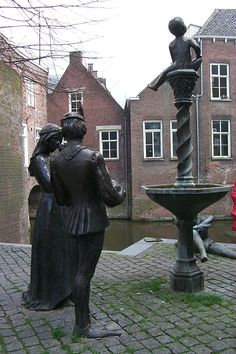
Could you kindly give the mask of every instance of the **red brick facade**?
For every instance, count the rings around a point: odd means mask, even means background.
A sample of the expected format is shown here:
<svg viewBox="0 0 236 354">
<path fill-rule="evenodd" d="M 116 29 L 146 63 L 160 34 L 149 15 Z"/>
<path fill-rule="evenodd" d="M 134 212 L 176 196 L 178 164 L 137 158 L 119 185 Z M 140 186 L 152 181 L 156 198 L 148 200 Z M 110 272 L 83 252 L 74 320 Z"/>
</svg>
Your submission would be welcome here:
<svg viewBox="0 0 236 354">
<path fill-rule="evenodd" d="M 0 242 L 9 242 L 18 243 L 29 242 L 29 222 L 28 201 L 31 189 L 36 183 L 35 179 L 29 177 L 27 166 L 29 160 L 35 146 L 36 128 L 40 128 L 47 123 L 46 99 L 47 77 L 47 72 L 34 64 L 23 60 L 24 58 L 14 51 L 7 42 L 5 38 L 0 37 L 1 54 L 0 63 L 1 67 L 0 74 L 0 82 L 1 88 L 0 101 L 1 119 L 0 142 L 1 177 L 0 188 Z M 32 93 L 35 99 L 31 107 L 27 102 L 27 96 L 29 92 L 28 79 L 31 83 Z"/>
<path fill-rule="evenodd" d="M 125 139 L 124 135 L 125 127 L 124 111 L 118 104 L 96 76 L 96 72 L 92 71 L 92 64 L 89 65 L 89 70 L 83 65 L 82 60 L 81 52 L 70 53 L 70 61 L 68 66 L 60 80 L 52 93 L 48 95 L 48 121 L 53 123 L 60 124 L 60 120 L 64 114 L 70 110 L 69 101 L 69 93 L 76 92 L 81 92 L 82 96 L 85 119 L 87 127 L 87 133 L 84 139 L 84 144 L 89 148 L 95 150 L 99 150 L 99 130 L 105 131 L 110 129 L 118 130 L 119 140 L 119 158 L 114 160 L 108 159 L 106 161 L 107 166 L 112 177 L 118 181 L 124 186 L 126 185 L 125 168 L 126 161 L 125 154 Z M 115 217 L 126 217 L 127 213 L 126 202 L 122 202 L 122 206 L 109 210 L 110 214 Z"/>
<path fill-rule="evenodd" d="M 200 38 L 199 42 L 202 47 L 202 83 L 200 77 L 195 94 L 200 94 L 198 108 L 197 101 L 193 99 L 191 119 L 193 154 L 193 175 L 197 181 L 211 183 L 232 184 L 236 177 L 236 165 L 235 161 L 236 147 L 236 80 L 236 52 L 235 39 L 215 38 Z M 176 113 L 173 96 L 170 85 L 166 83 L 158 89 L 157 93 L 147 88 L 135 99 L 127 100 L 127 113 L 130 119 L 130 133 L 131 157 L 130 161 L 132 194 L 132 219 L 154 219 L 172 217 L 169 212 L 147 198 L 141 187 L 142 185 L 173 184 L 175 180 L 177 160 L 171 159 L 170 148 L 170 120 L 175 119 Z M 157 159 L 145 159 L 143 149 L 143 121 L 160 120 L 162 124 L 163 144 L 163 158 Z M 212 158 L 212 120 L 225 120 L 230 120 L 230 136 L 231 154 L 228 158 L 224 157 L 218 158 Z M 230 97 L 226 99 L 211 100 L 210 67 L 211 63 L 229 64 L 229 79 Z M 218 217 L 229 217 L 232 207 L 231 199 L 229 194 L 219 202 L 204 210 L 203 214 L 211 213 Z M 196 111 L 197 107 L 199 112 L 199 160 L 197 153 L 197 140 Z"/>
</svg>

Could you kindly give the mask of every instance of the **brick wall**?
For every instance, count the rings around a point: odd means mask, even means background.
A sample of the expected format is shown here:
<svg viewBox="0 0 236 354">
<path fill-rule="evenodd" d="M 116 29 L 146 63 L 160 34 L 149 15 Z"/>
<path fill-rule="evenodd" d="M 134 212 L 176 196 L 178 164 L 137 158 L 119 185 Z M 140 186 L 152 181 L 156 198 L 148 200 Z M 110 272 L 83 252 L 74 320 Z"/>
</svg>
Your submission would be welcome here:
<svg viewBox="0 0 236 354">
<path fill-rule="evenodd" d="M 43 70 L 35 65 L 31 64 L 30 68 L 24 69 L 27 73 L 27 77 L 31 79 L 34 83 L 35 99 L 35 103 L 34 107 L 27 105 L 27 91 L 26 86 L 24 80 L 22 80 L 22 123 L 27 124 L 28 146 L 28 157 L 29 161 L 34 149 L 36 145 L 36 129 L 41 128 L 47 123 L 47 72 Z M 26 198 L 28 202 L 29 195 L 33 188 L 37 183 L 35 178 L 29 176 L 28 169 L 29 168 L 25 167 L 24 172 L 24 176 L 27 189 L 27 193 Z"/>
<path fill-rule="evenodd" d="M 132 204 L 132 219 L 150 219 L 158 217 L 170 217 L 170 214 L 164 209 L 153 203 L 146 195 L 140 186 L 145 185 L 153 185 L 171 183 L 175 182 L 176 170 L 176 160 L 171 160 L 170 155 L 170 120 L 175 119 L 176 111 L 173 102 L 173 96 L 168 84 L 164 84 L 157 93 L 147 88 L 141 93 L 138 100 L 130 100 L 130 129 L 131 151 Z M 163 125 L 163 159 L 148 159 L 144 160 L 143 135 L 143 120 L 161 120 Z"/>
<path fill-rule="evenodd" d="M 55 123 L 60 125 L 60 120 L 65 112 L 69 111 L 68 97 L 68 93 L 76 89 L 83 92 L 83 106 L 87 128 L 87 133 L 84 139 L 84 144 L 89 148 L 93 150 L 99 150 L 99 132 L 97 129 L 98 126 L 122 126 L 119 131 L 120 147 L 120 160 L 106 161 L 107 166 L 112 177 L 124 186 L 126 182 L 125 177 L 125 150 L 124 125 L 125 123 L 123 110 L 110 94 L 86 68 L 82 63 L 82 57 L 72 53 L 70 57 L 70 62 L 54 92 L 48 95 L 48 121 Z M 125 217 L 127 214 L 126 200 L 121 205 L 108 211 L 111 217 Z"/>
<path fill-rule="evenodd" d="M 46 104 L 47 94 L 47 71 L 46 71 L 22 57 L 9 45 L 5 37 L 0 36 L 0 45 L 1 49 L 0 54 L 1 61 L 0 82 L 0 108 L 1 112 L 0 119 L 0 123 L 2 128 L 0 134 L 0 144 L 1 174 L 3 177 L 0 182 L 0 242 L 13 242 L 26 243 L 30 241 L 29 225 L 28 199 L 33 186 L 37 184 L 34 178 L 29 177 L 28 168 L 24 164 L 24 154 L 22 132 L 22 123 L 27 124 L 28 161 L 29 160 L 35 146 L 35 128 L 42 128 L 47 122 L 47 108 Z M 35 99 L 35 106 L 31 107 L 27 105 L 27 98 L 26 79 L 30 80 L 34 83 Z"/>
<path fill-rule="evenodd" d="M 236 60 L 235 51 L 236 49 L 234 40 L 228 40 L 225 43 L 224 39 L 217 39 L 214 41 L 209 39 L 207 40 L 203 40 L 203 46 L 202 50 L 203 56 L 203 95 L 200 101 L 200 131 L 201 159 L 200 168 L 202 181 L 217 183 L 229 184 L 233 183 L 236 178 L 236 164 L 235 160 L 236 150 L 236 142 L 235 138 L 236 134 L 236 83 L 235 79 L 236 75 Z M 211 142 L 211 123 L 212 119 L 229 119 L 231 122 L 231 135 L 232 159 L 212 159 Z M 210 63 L 220 63 L 229 64 L 230 72 L 230 94 L 231 96 L 229 101 L 211 101 L 210 84 Z M 219 216 L 229 216 L 231 211 L 232 204 L 229 192 L 228 195 L 220 201 L 205 210 L 206 213 L 213 213 Z"/>
<path fill-rule="evenodd" d="M 1 168 L 0 191 L 0 238 L 1 242 L 23 242 L 27 239 L 28 224 L 25 215 L 25 188 L 24 179 L 23 156 L 23 149 L 21 133 L 22 129 L 21 122 L 22 109 L 21 100 L 21 82 L 20 78 L 15 71 L 11 69 L 4 64 L 0 62 L 0 115 L 1 119 L 0 140 L 0 162 Z"/>
<path fill-rule="evenodd" d="M 226 44 L 224 40 L 203 40 L 203 95 L 200 99 L 199 107 L 200 129 L 200 182 L 227 184 L 233 183 L 236 177 L 235 163 L 236 145 L 236 82 L 234 79 L 236 75 L 235 44 L 234 40 L 228 40 Z M 174 105 L 174 98 L 168 82 L 159 88 L 158 92 L 154 92 L 147 88 L 139 95 L 139 99 L 130 100 L 129 102 L 131 153 L 131 172 L 132 198 L 132 219 L 151 219 L 173 217 L 169 212 L 156 204 L 146 197 L 145 193 L 141 188 L 142 185 L 149 185 L 174 183 L 176 174 L 176 169 L 177 161 L 170 158 L 170 120 L 176 118 L 176 109 Z M 217 118 L 231 120 L 232 152 L 232 158 L 228 159 L 212 159 L 211 134 L 211 120 Z M 143 120 L 161 120 L 163 125 L 163 159 L 145 161 L 143 157 Z M 210 63 L 225 63 L 230 65 L 230 84 L 231 98 L 228 102 L 217 101 L 219 102 L 211 101 L 210 96 Z M 218 217 L 229 217 L 231 212 L 232 204 L 229 192 L 226 197 L 203 211 L 203 215 L 211 213 Z M 196 103 L 194 99 L 191 109 L 191 123 L 193 152 L 192 156 L 193 164 L 193 176 L 197 177 L 196 150 Z M 200 93 L 200 80 L 199 80 L 195 91 Z"/>
</svg>

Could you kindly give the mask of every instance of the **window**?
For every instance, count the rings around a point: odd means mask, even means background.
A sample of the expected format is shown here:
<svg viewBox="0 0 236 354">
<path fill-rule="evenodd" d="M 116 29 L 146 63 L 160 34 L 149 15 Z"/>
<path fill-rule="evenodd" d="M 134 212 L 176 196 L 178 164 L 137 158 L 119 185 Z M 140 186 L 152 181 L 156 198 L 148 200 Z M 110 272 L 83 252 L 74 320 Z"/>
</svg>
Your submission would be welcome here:
<svg viewBox="0 0 236 354">
<path fill-rule="evenodd" d="M 40 138 L 40 132 L 42 128 L 36 127 L 35 130 L 35 143 L 37 144 Z"/>
<path fill-rule="evenodd" d="M 212 154 L 213 158 L 227 158 L 231 157 L 230 138 L 230 121 L 228 120 L 213 120 L 212 123 Z"/>
<path fill-rule="evenodd" d="M 160 121 L 145 121 L 144 123 L 143 121 L 144 143 L 144 158 L 161 158 L 163 157 L 162 138 L 162 122 Z"/>
<path fill-rule="evenodd" d="M 34 85 L 35 86 L 33 81 L 27 79 L 25 82 L 26 84 L 26 92 L 27 98 L 26 96 L 27 101 L 27 105 L 31 107 L 35 107 L 35 89 Z"/>
<path fill-rule="evenodd" d="M 69 93 L 69 111 L 72 112 L 79 112 L 80 103 L 81 105 L 83 102 L 83 93 L 81 92 L 71 92 L 73 93 Z"/>
<path fill-rule="evenodd" d="M 23 142 L 24 158 L 24 166 L 27 167 L 28 167 L 29 162 L 28 157 L 28 139 L 27 128 L 27 124 L 22 123 L 22 132 Z"/>
<path fill-rule="evenodd" d="M 119 159 L 119 134 L 117 130 L 101 131 L 103 130 L 99 131 L 100 151 L 105 159 Z"/>
<path fill-rule="evenodd" d="M 229 99 L 229 65 L 227 64 L 212 64 L 210 65 L 211 69 L 211 98 L 214 99 Z"/>
<path fill-rule="evenodd" d="M 178 145 L 177 136 L 177 122 L 176 120 L 172 120 L 171 122 L 170 120 L 170 135 L 171 151 L 171 158 L 177 158 L 176 150 Z"/>
</svg>

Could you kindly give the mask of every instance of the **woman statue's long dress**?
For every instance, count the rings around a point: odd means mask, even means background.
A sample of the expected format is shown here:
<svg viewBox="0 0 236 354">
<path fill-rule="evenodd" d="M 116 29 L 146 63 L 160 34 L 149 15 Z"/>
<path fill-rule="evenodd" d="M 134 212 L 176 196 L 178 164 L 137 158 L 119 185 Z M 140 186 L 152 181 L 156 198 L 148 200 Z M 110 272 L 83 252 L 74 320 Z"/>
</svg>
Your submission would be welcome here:
<svg viewBox="0 0 236 354">
<path fill-rule="evenodd" d="M 40 133 L 40 139 L 32 155 L 29 169 L 30 175 L 35 177 L 41 188 L 42 194 L 37 212 L 34 229 L 32 244 L 31 269 L 31 275 L 30 284 L 27 291 L 23 293 L 23 304 L 26 308 L 34 310 L 50 310 L 56 307 L 71 295 L 75 272 L 77 267 L 75 253 L 74 240 L 65 234 L 63 224 L 66 207 L 60 207 L 55 200 L 50 181 L 50 171 L 49 167 L 50 161 L 50 153 L 56 150 L 61 141 L 61 136 L 60 129 L 57 125 L 48 123 L 44 126 Z"/>
</svg>

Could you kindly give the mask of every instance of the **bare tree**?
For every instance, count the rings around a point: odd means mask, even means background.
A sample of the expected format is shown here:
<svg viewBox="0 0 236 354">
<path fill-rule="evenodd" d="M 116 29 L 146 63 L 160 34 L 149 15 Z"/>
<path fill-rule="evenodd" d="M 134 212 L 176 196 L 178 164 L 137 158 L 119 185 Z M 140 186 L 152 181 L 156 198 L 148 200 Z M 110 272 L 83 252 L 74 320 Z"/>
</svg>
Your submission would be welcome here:
<svg viewBox="0 0 236 354">
<path fill-rule="evenodd" d="M 94 25 L 102 22 L 109 18 L 111 7 L 109 7 L 111 0 L 43 0 L 1 0 L 0 7 L 0 59 L 6 63 L 16 67 L 20 71 L 25 73 L 28 72 L 28 76 L 32 79 L 29 62 L 43 65 L 45 67 L 54 67 L 54 73 L 56 73 L 56 60 L 68 57 L 68 52 L 80 50 L 83 43 L 97 39 L 98 37 L 95 33 L 95 29 Z M 97 58 L 96 56 L 87 55 L 83 53 L 84 57 Z M 40 81 L 37 77 L 33 79 Z"/>
</svg>

